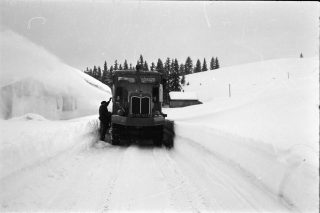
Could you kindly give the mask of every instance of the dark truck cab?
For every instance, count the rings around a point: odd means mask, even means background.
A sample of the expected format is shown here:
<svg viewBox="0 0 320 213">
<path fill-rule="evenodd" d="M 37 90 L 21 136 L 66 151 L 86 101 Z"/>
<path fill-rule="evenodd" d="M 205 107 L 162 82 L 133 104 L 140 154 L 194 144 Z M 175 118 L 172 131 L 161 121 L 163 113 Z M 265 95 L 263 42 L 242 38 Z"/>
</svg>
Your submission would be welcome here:
<svg viewBox="0 0 320 213">
<path fill-rule="evenodd" d="M 168 126 L 166 119 L 165 120 L 166 115 L 162 113 L 163 91 L 163 86 L 164 80 L 162 76 L 159 72 L 151 71 L 146 71 L 126 70 L 124 71 L 115 71 L 113 74 L 113 84 L 112 88 L 113 102 L 113 107 L 111 121 L 112 144 L 116 145 L 127 144 L 133 142 L 137 142 L 140 144 L 148 143 L 152 142 L 155 146 L 160 146 L 163 144 L 169 147 L 173 147 L 173 142 L 165 141 L 168 136 L 164 135 L 167 131 L 165 126 Z"/>
</svg>

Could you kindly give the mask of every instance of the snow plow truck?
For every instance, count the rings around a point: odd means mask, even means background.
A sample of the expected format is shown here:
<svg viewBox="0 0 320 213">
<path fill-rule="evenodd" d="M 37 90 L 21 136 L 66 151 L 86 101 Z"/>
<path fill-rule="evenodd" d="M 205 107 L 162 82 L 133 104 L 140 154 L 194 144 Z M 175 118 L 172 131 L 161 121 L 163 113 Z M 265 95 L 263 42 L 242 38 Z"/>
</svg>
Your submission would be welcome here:
<svg viewBox="0 0 320 213">
<path fill-rule="evenodd" d="M 166 119 L 166 114 L 162 113 L 163 91 L 163 86 L 166 82 L 162 75 L 158 72 L 154 71 L 126 70 L 121 70 L 119 71 L 114 71 L 112 77 L 113 82 L 112 87 L 112 92 L 113 106 L 111 118 L 111 143 L 114 145 L 127 145 L 133 143 L 137 143 L 140 145 L 147 145 L 152 144 L 159 147 L 163 145 L 168 148 L 173 148 L 174 132 L 174 123 Z"/>
</svg>

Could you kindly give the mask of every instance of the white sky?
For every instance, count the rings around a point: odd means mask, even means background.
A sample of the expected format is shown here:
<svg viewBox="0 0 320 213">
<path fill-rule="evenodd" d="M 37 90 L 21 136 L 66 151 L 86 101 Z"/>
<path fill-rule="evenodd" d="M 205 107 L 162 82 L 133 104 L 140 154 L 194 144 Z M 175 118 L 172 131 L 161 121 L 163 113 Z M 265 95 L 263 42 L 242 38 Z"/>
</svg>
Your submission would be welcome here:
<svg viewBox="0 0 320 213">
<path fill-rule="evenodd" d="M 319 56 L 319 7 L 317 2 L 194 2 L 150 1 L 113 1 L 106 3 L 95 1 L 71 1 L 67 2 L 55 1 L 46 2 L 42 1 L 6 1 L 1 3 L 1 30 L 12 30 L 28 38 L 32 41 L 44 47 L 69 65 L 82 69 L 88 66 L 98 65 L 102 66 L 105 59 L 110 67 L 116 58 L 122 64 L 125 58 L 134 65 L 141 53 L 151 66 L 152 61 L 156 62 L 159 57 L 164 61 L 166 57 L 178 58 L 179 63 L 184 62 L 187 56 L 191 56 L 195 63 L 198 58 L 202 61 L 205 56 L 208 64 L 212 56 L 218 57 L 222 66 L 227 66 L 268 59 L 279 58 L 299 57 L 301 51 L 305 57 Z"/>
</svg>

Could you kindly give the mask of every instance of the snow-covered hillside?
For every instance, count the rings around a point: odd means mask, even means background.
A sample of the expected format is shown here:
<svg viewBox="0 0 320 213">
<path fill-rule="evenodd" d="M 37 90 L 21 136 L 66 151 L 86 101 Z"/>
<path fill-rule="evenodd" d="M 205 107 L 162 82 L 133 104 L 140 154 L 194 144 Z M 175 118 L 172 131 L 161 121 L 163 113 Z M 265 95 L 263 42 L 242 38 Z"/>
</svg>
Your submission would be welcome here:
<svg viewBox="0 0 320 213">
<path fill-rule="evenodd" d="M 102 100 L 107 100 L 110 96 L 110 88 L 80 71 L 65 64 L 44 49 L 11 31 L 1 31 L 1 36 L 0 74 L 0 87 L 1 91 L 0 102 L 0 117 L 6 119 L 17 116 L 21 116 L 30 112 L 39 114 L 49 119 L 66 119 L 95 114 Z"/>
<path fill-rule="evenodd" d="M 318 116 L 319 96 L 319 67 L 317 58 L 303 59 L 298 58 L 296 59 L 289 59 L 273 60 L 225 68 L 190 75 L 186 76 L 186 81 L 189 85 L 184 86 L 183 90 L 196 92 L 200 100 L 205 104 L 183 108 L 178 110 L 170 109 L 175 112 L 170 114 L 170 118 L 179 121 L 187 120 L 193 123 L 204 123 L 222 131 L 257 140 L 266 142 L 276 148 L 286 148 L 298 145 L 303 147 L 310 146 L 312 150 L 317 150 L 318 146 L 318 128 L 319 120 Z M 229 97 L 229 82 L 231 85 L 231 97 Z"/>
<path fill-rule="evenodd" d="M 295 88 L 292 84 L 300 80 L 306 80 L 312 78 L 313 83 L 317 83 L 318 69 L 319 65 L 318 58 L 292 58 L 290 59 L 278 59 L 227 67 L 214 70 L 187 75 L 185 79 L 186 85 L 182 88 L 187 91 L 197 92 L 199 97 L 200 101 L 208 102 L 212 100 L 216 103 L 218 99 L 229 97 L 229 83 L 231 88 L 231 98 L 247 97 L 250 101 L 254 96 L 258 96 L 262 93 L 271 89 L 274 90 L 283 90 L 282 87 L 287 88 Z M 276 84 L 277 88 L 273 88 Z M 315 87 L 317 84 L 313 84 Z"/>
</svg>

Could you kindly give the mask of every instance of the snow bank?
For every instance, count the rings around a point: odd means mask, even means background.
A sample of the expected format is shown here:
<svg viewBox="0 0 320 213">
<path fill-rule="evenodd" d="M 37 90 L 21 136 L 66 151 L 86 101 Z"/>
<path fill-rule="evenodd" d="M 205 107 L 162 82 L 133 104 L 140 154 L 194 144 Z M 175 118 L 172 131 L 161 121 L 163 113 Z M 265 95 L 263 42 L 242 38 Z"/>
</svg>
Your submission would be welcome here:
<svg viewBox="0 0 320 213">
<path fill-rule="evenodd" d="M 256 186 L 285 204 L 287 207 L 304 212 L 314 212 L 318 210 L 319 202 L 318 198 L 319 190 L 319 185 L 318 168 L 305 159 L 298 155 L 293 153 L 289 150 L 284 150 L 280 153 L 275 151 L 272 145 L 261 141 L 257 141 L 250 138 L 245 138 L 238 135 L 226 133 L 203 124 L 191 124 L 188 122 L 176 122 L 176 133 L 178 137 L 182 137 L 183 142 L 195 144 L 209 151 L 219 160 L 232 167 Z"/>
<path fill-rule="evenodd" d="M 99 123 L 97 118 L 92 116 L 82 118 L 79 120 L 57 121 L 50 121 L 45 119 L 41 116 L 33 114 L 28 114 L 17 118 L 6 120 L 0 120 L 0 130 L 1 134 L 0 141 L 0 178 L 6 178 L 11 174 L 18 171 L 27 169 L 31 166 L 35 165 L 51 158 L 61 153 L 66 152 L 79 151 L 79 149 L 84 149 L 90 147 L 94 142 L 98 140 L 98 127 Z"/>
<path fill-rule="evenodd" d="M 288 204 L 303 211 L 313 211 L 319 208 L 318 192 L 319 178 L 318 174 L 319 164 L 319 105 L 318 60 L 313 58 L 309 59 L 302 59 L 298 58 L 267 61 L 220 69 L 186 76 L 186 81 L 190 85 L 184 87 L 184 91 L 196 91 L 204 104 L 177 109 L 167 109 L 166 113 L 177 122 L 177 134 L 183 137 L 189 138 L 210 150 L 225 161 L 237 167 L 271 193 L 277 196 Z M 228 88 L 231 84 L 231 96 L 230 98 Z"/>
<path fill-rule="evenodd" d="M 0 60 L 0 118 L 8 119 L 9 118 L 23 115 L 27 113 L 33 113 L 41 115 L 48 119 L 68 119 L 87 115 L 96 114 L 101 101 L 109 98 L 111 94 L 109 87 L 82 72 L 63 63 L 57 58 L 42 48 L 11 31 L 3 31 L 0 36 L 1 38 L 0 47 L 1 51 Z"/>
</svg>

